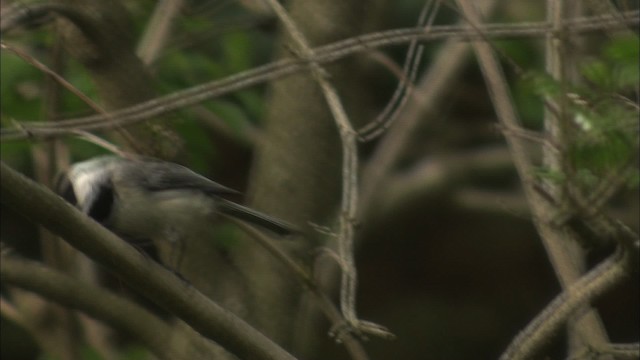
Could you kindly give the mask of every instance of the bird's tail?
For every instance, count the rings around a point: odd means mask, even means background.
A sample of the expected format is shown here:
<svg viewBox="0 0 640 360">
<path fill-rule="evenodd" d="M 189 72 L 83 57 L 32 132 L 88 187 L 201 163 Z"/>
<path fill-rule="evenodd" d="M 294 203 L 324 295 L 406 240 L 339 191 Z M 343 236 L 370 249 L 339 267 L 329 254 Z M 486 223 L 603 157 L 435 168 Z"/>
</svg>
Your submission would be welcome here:
<svg viewBox="0 0 640 360">
<path fill-rule="evenodd" d="M 220 212 L 227 215 L 259 226 L 280 236 L 287 236 L 292 234 L 295 232 L 293 226 L 283 221 L 243 206 L 221 198 L 218 203 Z"/>
</svg>

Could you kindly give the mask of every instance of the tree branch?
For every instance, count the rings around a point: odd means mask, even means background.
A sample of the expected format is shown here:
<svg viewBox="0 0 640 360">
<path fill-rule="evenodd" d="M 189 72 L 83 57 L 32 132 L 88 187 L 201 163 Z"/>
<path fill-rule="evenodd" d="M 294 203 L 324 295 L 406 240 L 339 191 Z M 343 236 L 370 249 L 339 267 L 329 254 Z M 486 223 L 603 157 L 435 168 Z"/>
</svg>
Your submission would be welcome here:
<svg viewBox="0 0 640 360">
<path fill-rule="evenodd" d="M 179 279 L 157 263 L 150 261 L 128 244 L 84 215 L 50 191 L 19 174 L 2 161 L 0 175 L 0 199 L 6 205 L 67 240 L 72 245 L 118 275 L 125 282 L 142 293 L 150 299 L 179 317 L 204 336 L 215 341 L 241 358 L 262 359 L 294 359 L 291 355 L 243 321 L 219 306 L 187 283 Z"/>
<path fill-rule="evenodd" d="M 343 40 L 314 49 L 314 57 L 307 59 L 289 58 L 254 68 L 226 78 L 210 82 L 114 111 L 109 115 L 96 115 L 57 122 L 55 127 L 48 123 L 29 122 L 13 129 L 0 129 L 0 140 L 10 140 L 44 138 L 67 135 L 77 130 L 91 130 L 106 129 L 133 124 L 241 89 L 296 73 L 307 68 L 307 60 L 320 64 L 333 62 L 350 55 L 368 51 L 372 48 L 402 44 L 417 39 L 424 41 L 432 41 L 446 39 L 460 39 L 541 37 L 551 31 L 547 22 L 535 23 L 507 24 L 489 24 L 483 31 L 483 36 L 479 37 L 476 30 L 460 26 L 434 26 L 427 30 L 420 28 L 398 29 L 364 35 Z M 640 14 L 636 11 L 623 14 L 626 22 L 621 24 L 613 17 L 588 17 L 562 22 L 569 33 L 574 34 L 599 30 L 607 24 L 626 25 L 637 25 L 640 21 Z"/>
<path fill-rule="evenodd" d="M 530 358 L 573 316 L 579 308 L 584 306 L 620 283 L 627 276 L 638 250 L 629 243 L 621 241 L 616 250 L 612 255 L 566 289 L 559 295 L 522 331 L 516 337 L 501 356 L 500 360 L 526 359 Z M 595 352 L 605 347 L 607 343 L 594 347 Z"/>
<path fill-rule="evenodd" d="M 138 339 L 152 352 L 161 359 L 177 359 L 186 356 L 190 358 L 202 358 L 195 352 L 186 355 L 184 349 L 196 349 L 192 346 L 176 347 L 178 343 L 174 337 L 178 334 L 166 323 L 142 307 L 132 302 L 103 289 L 78 280 L 33 261 L 18 259 L 11 256 L 3 255 L 0 262 L 0 278 L 4 282 L 36 293 L 46 298 L 71 308 L 81 310 L 96 319 L 101 320 L 119 330 L 127 333 Z"/>
<path fill-rule="evenodd" d="M 532 210 L 533 221 L 546 248 L 562 287 L 566 290 L 572 289 L 572 284 L 580 279 L 581 271 L 574 263 L 574 254 L 566 245 L 568 235 L 552 225 L 555 207 L 546 199 L 536 192 L 536 181 L 532 165 L 526 150 L 526 144 L 512 132 L 505 132 L 505 136 L 509 146 L 529 204 Z M 474 47 L 484 77 L 499 120 L 502 126 L 509 129 L 520 129 L 520 121 L 515 110 L 503 72 L 494 54 L 490 44 L 485 41 L 474 41 Z M 460 8 L 472 27 L 482 34 L 479 16 L 468 0 L 457 0 Z M 582 329 L 599 327 L 600 323 L 596 313 L 589 309 L 582 319 Z"/>
</svg>

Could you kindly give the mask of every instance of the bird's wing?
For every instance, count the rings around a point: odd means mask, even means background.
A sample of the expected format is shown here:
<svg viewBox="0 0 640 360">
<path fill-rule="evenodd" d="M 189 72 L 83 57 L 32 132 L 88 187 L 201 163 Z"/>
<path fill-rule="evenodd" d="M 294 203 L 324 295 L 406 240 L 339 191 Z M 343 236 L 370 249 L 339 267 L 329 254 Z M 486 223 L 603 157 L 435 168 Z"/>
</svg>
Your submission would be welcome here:
<svg viewBox="0 0 640 360">
<path fill-rule="evenodd" d="M 211 195 L 239 194 L 234 190 L 219 184 L 205 177 L 198 174 L 183 166 L 177 164 L 160 161 L 139 161 L 131 160 L 127 166 L 145 167 L 144 171 L 132 171 L 128 174 L 136 174 L 140 185 L 150 191 L 179 190 L 181 189 L 201 191 Z"/>
</svg>

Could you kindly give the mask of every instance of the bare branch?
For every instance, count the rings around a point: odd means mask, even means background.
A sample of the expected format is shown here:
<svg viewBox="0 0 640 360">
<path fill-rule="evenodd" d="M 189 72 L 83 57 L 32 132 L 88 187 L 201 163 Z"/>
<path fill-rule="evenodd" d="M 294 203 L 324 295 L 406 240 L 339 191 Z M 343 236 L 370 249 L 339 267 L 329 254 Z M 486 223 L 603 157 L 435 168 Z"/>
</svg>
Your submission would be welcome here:
<svg viewBox="0 0 640 360">
<path fill-rule="evenodd" d="M 405 58 L 405 62 L 399 83 L 391 98 L 381 113 L 370 123 L 362 127 L 358 130 L 360 141 L 369 141 L 384 133 L 400 112 L 410 95 L 417 73 L 424 49 L 424 45 L 415 40 L 410 42 Z M 419 17 L 417 26 L 426 28 L 430 27 L 438 11 L 440 2 L 439 0 L 433 5 L 434 1 L 429 1 L 425 3 Z M 430 10 L 431 12 L 428 20 L 425 19 Z M 431 10 L 432 6 L 435 10 Z"/>
<path fill-rule="evenodd" d="M 240 357 L 260 359 L 294 359 L 291 355 L 246 323 L 221 307 L 202 294 L 193 287 L 179 279 L 162 266 L 149 260 L 128 244 L 89 218 L 48 190 L 19 174 L 2 162 L 0 174 L 0 196 L 2 202 L 63 238 L 75 247 L 120 276 L 122 280 L 155 302 L 169 310 L 203 335 L 215 341 Z"/>
<path fill-rule="evenodd" d="M 3 282 L 34 292 L 50 300 L 72 308 L 80 310 L 111 325 L 115 328 L 132 335 L 140 341 L 157 356 L 162 359 L 177 359 L 185 356 L 184 350 L 191 347 L 174 347 L 180 342 L 172 337 L 177 336 L 169 325 L 147 310 L 132 302 L 105 290 L 78 280 L 47 267 L 38 262 L 18 259 L 11 256 L 2 256 L 0 276 Z M 194 351 L 188 357 L 201 358 Z"/>
<path fill-rule="evenodd" d="M 315 80 L 320 86 L 338 128 L 342 145 L 343 160 L 342 171 L 342 189 L 341 212 L 339 221 L 338 252 L 343 265 L 342 272 L 340 299 L 341 310 L 349 330 L 385 337 L 393 336 L 384 327 L 358 319 L 355 307 L 356 297 L 357 275 L 354 257 L 354 223 L 357 214 L 358 194 L 358 176 L 357 133 L 353 128 L 334 86 L 329 82 L 326 71 L 314 60 L 314 52 L 294 22 L 280 3 L 276 0 L 267 0 L 268 3 L 289 32 L 303 60 L 308 61 L 308 65 Z"/>
<path fill-rule="evenodd" d="M 556 227 L 552 226 L 553 219 L 551 218 L 554 209 L 548 201 L 535 192 L 536 182 L 533 176 L 533 169 L 522 140 L 511 133 L 504 133 L 510 148 L 530 206 L 531 206 L 534 223 L 542 239 L 561 284 L 565 290 L 572 289 L 572 284 L 579 280 L 581 275 L 581 270 L 574 262 L 574 253 L 573 248 L 568 248 L 567 233 Z M 510 97 L 510 93 L 498 62 L 494 55 L 490 43 L 475 41 L 474 45 L 484 77 L 501 124 L 505 127 L 511 129 L 516 129 L 520 127 L 520 123 Z M 576 328 L 584 338 L 588 338 L 591 346 L 602 345 L 595 333 L 584 329 L 595 329 L 600 328 L 601 324 L 597 315 L 594 310 L 588 310 L 580 319 L 582 325 Z M 468 0 L 458 0 L 458 4 L 472 26 L 481 33 L 478 14 Z M 573 301 L 581 301 L 584 299 L 574 299 Z"/>
<path fill-rule="evenodd" d="M 475 39 L 479 38 L 476 30 L 458 26 L 434 26 L 427 32 L 421 28 L 398 29 L 369 34 L 318 47 L 314 52 L 314 56 L 307 60 L 289 58 L 265 65 L 222 79 L 203 84 L 112 112 L 110 116 L 96 115 L 58 122 L 54 128 L 50 123 L 30 122 L 17 129 L 1 129 L 0 140 L 13 140 L 29 138 L 46 138 L 54 136 L 63 136 L 70 133 L 70 129 L 79 130 L 88 130 L 109 129 L 117 125 L 131 125 L 154 117 L 244 88 L 292 74 L 306 69 L 306 61 L 312 61 L 319 64 L 332 62 L 356 53 L 368 51 L 372 48 L 407 43 L 417 38 L 422 41 L 432 41 L 444 39 Z M 543 36 L 550 31 L 547 22 L 537 23 L 503 24 L 488 25 L 484 30 L 482 38 L 514 38 Z M 625 14 L 625 23 L 615 22 L 613 17 L 587 17 L 565 21 L 563 24 L 571 34 L 595 31 L 608 24 L 616 24 L 620 26 L 640 24 L 640 14 L 637 10 Z"/>
<path fill-rule="evenodd" d="M 546 72 L 559 83 L 562 89 L 568 87 L 569 75 L 567 69 L 570 54 L 566 53 L 565 29 L 562 24 L 563 19 L 570 16 L 569 12 L 570 3 L 566 0 L 559 1 L 547 0 L 547 20 L 551 25 L 554 31 L 548 34 L 545 43 L 545 56 Z M 562 271 L 572 267 L 578 274 L 584 271 L 585 263 L 585 255 L 575 236 L 566 236 L 562 227 L 555 227 L 548 232 L 552 236 L 542 238 L 555 271 L 564 288 L 571 286 L 572 281 L 577 281 L 571 271 Z M 568 353 L 571 358 L 583 349 L 600 345 L 608 342 L 608 337 L 601 320 L 595 310 L 590 310 L 588 304 L 583 311 L 589 315 L 582 317 L 572 317 L 568 323 L 569 338 L 568 345 Z M 543 153 L 543 165 L 552 171 L 565 175 L 569 181 L 559 183 L 551 181 L 541 181 L 541 185 L 550 193 L 559 209 L 565 209 L 569 207 L 568 194 L 575 185 L 572 183 L 573 175 L 567 162 L 567 151 L 557 152 L 544 148 Z M 563 96 L 558 99 L 546 98 L 544 120 L 545 135 L 553 144 L 565 144 L 569 143 L 567 124 L 568 108 L 567 98 Z"/>
<path fill-rule="evenodd" d="M 377 147 L 375 152 L 363 170 L 360 208 L 363 212 L 361 218 L 366 219 L 373 200 L 376 195 L 380 185 L 391 172 L 398 158 L 403 154 L 405 147 L 418 125 L 430 120 L 433 114 L 437 113 L 437 104 L 441 102 L 451 84 L 455 83 L 452 79 L 463 67 L 469 57 L 470 47 L 468 43 L 461 42 L 457 39 L 449 39 L 443 46 L 438 55 L 432 62 L 429 68 L 416 85 L 412 96 L 403 111 Z M 495 0 L 477 2 L 484 12 L 494 8 Z"/>
<path fill-rule="evenodd" d="M 175 19 L 179 14 L 184 0 L 162 0 L 157 2 L 152 16 L 138 45 L 136 52 L 142 61 L 147 65 L 152 64 L 158 57 L 168 40 L 173 23 Z"/>
<path fill-rule="evenodd" d="M 589 272 L 579 280 L 571 285 L 557 297 L 514 339 L 505 352 L 499 358 L 503 360 L 524 359 L 531 358 L 535 353 L 539 349 L 559 330 L 578 309 L 609 290 L 621 282 L 627 275 L 637 253 L 637 249 L 621 241 L 615 253 Z"/>
<path fill-rule="evenodd" d="M 338 326 L 343 323 L 344 319 L 331 300 L 322 290 L 309 272 L 275 244 L 261 232 L 246 223 L 230 217 L 228 219 L 233 222 L 251 236 L 255 240 L 266 250 L 279 260 L 305 287 L 313 297 L 320 308 L 327 318 L 334 326 Z M 364 360 L 368 358 L 361 343 L 354 337 L 350 334 L 345 334 L 342 339 L 353 360 Z"/>
<path fill-rule="evenodd" d="M 15 47 L 9 45 L 1 41 L 0 45 L 0 49 L 9 51 L 22 59 L 44 73 L 50 76 L 58 83 L 76 96 L 95 111 L 101 114 L 108 114 L 103 108 L 88 97 L 78 89 L 76 87 L 54 71 L 36 59 Z"/>
</svg>

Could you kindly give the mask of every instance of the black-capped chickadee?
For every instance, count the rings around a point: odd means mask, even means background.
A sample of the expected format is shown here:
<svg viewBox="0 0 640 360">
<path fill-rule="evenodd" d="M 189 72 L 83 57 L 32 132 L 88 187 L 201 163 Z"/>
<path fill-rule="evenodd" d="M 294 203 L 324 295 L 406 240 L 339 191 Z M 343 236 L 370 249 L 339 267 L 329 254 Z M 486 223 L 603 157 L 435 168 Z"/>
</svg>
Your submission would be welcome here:
<svg viewBox="0 0 640 360">
<path fill-rule="evenodd" d="M 85 213 L 115 233 L 130 241 L 163 239 L 172 242 L 181 241 L 194 234 L 209 235 L 212 222 L 220 213 L 260 226 L 282 237 L 293 233 L 293 227 L 282 221 L 222 198 L 223 195 L 237 194 L 237 192 L 214 182 L 180 165 L 153 159 L 127 159 L 115 156 L 103 156 L 74 164 L 66 173 L 61 175 L 57 182 L 58 193 Z"/>
</svg>

